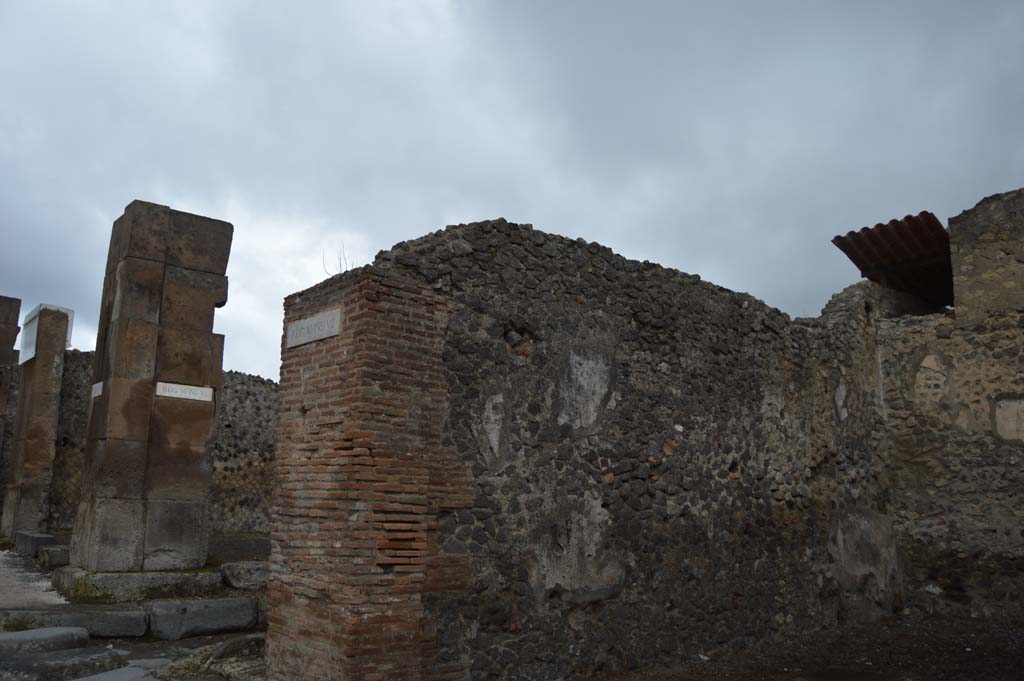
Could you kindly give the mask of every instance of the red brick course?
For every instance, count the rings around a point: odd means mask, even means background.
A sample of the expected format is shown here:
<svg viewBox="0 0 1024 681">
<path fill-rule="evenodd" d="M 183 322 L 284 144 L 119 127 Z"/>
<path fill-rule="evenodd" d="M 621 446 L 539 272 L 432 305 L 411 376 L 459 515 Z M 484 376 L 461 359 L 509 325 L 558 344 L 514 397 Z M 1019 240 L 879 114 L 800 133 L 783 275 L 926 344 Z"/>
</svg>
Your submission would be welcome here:
<svg viewBox="0 0 1024 681">
<path fill-rule="evenodd" d="M 464 591 L 469 577 L 466 557 L 440 554 L 436 539 L 439 513 L 474 505 L 469 472 L 452 449 L 442 444 L 449 406 L 441 356 L 450 309 L 446 297 L 413 281 L 384 277 L 366 268 L 334 278 L 286 300 L 285 325 L 335 307 L 342 310 L 341 334 L 289 349 L 283 343 L 271 528 L 271 565 L 268 657 L 269 679 L 415 679 L 468 679 L 466 663 L 438 663 L 438 645 L 422 599 L 427 592 Z"/>
</svg>

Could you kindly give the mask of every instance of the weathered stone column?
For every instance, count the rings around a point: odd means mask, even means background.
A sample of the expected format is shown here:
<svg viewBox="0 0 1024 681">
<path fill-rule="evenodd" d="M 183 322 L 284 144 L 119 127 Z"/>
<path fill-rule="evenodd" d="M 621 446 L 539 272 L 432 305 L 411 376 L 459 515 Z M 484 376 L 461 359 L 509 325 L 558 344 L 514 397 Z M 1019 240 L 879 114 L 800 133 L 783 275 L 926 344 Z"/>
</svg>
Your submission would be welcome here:
<svg viewBox="0 0 1024 681">
<path fill-rule="evenodd" d="M 92 571 L 170 570 L 202 567 L 207 559 L 207 506 L 212 467 L 208 447 L 214 426 L 216 393 L 221 383 L 223 336 L 213 333 L 214 309 L 227 303 L 227 280 L 225 276 L 233 230 L 230 223 L 176 211 L 164 206 L 134 200 L 114 224 L 104 282 L 93 377 L 93 396 L 89 415 L 83 490 L 72 541 L 71 564 Z"/>
<path fill-rule="evenodd" d="M 10 453 L 16 409 L 15 395 L 19 372 L 17 364 L 18 351 L 13 347 L 20 329 L 19 325 L 21 300 L 16 298 L 0 296 L 0 513 L 2 513 L 3 499 L 6 494 L 6 488 L 10 481 Z"/>
<path fill-rule="evenodd" d="M 994 315 L 1024 311 L 1024 188 L 985 198 L 974 207 L 949 220 L 951 259 L 954 282 L 955 315 L 958 326 L 972 326 L 985 321 Z"/>
<path fill-rule="evenodd" d="M 58 423 L 64 352 L 67 343 L 70 320 L 69 311 L 49 306 L 40 306 L 26 316 L 17 412 L 11 451 L 11 477 L 5 497 L 0 531 L 11 538 L 18 531 L 43 532 L 48 512 L 48 502 Z"/>
</svg>

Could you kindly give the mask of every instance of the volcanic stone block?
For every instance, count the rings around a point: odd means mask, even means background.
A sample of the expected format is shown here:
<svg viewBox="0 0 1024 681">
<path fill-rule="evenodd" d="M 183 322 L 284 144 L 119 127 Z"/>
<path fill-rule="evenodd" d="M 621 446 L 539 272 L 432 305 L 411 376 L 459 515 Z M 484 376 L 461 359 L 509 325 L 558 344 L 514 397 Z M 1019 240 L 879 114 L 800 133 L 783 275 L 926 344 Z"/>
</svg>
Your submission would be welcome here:
<svg viewBox="0 0 1024 681">
<path fill-rule="evenodd" d="M 68 564 L 70 559 L 70 550 L 68 545 L 64 544 L 55 544 L 41 547 L 40 547 L 37 553 L 37 560 L 44 569 L 52 569 L 63 566 Z"/>
<path fill-rule="evenodd" d="M 265 561 L 239 561 L 221 565 L 221 571 L 227 584 L 232 588 L 248 590 L 265 589 L 269 576 L 269 563 Z"/>
<path fill-rule="evenodd" d="M 148 443 L 128 440 L 108 439 L 106 440 L 90 440 L 87 444 L 86 460 L 87 464 L 87 484 L 91 484 L 97 498 L 143 499 L 147 462 Z"/>
<path fill-rule="evenodd" d="M 117 603 L 140 602 L 148 599 L 180 597 L 207 596 L 223 591 L 222 577 L 218 571 L 182 571 L 162 572 L 158 571 L 142 572 L 91 572 L 72 566 L 65 566 L 54 571 L 53 584 L 56 590 L 78 603 Z"/>
<path fill-rule="evenodd" d="M 22 609 L 10 609 L 0 611 L 0 629 L 5 629 L 16 623 L 27 623 L 33 627 L 80 627 L 86 629 L 92 637 L 136 637 L 144 635 L 148 626 L 148 617 L 144 610 L 136 606 L 126 605 L 84 605 L 82 606 L 64 606 L 56 608 Z M 56 573 L 54 581 L 58 581 Z"/>
<path fill-rule="evenodd" d="M 166 270 L 163 299 L 160 320 L 162 326 L 182 327 L 209 333 L 213 330 L 214 308 L 223 306 L 227 301 L 228 280 L 226 276 L 169 266 Z"/>
<path fill-rule="evenodd" d="M 87 646 L 82 648 L 11 655 L 5 655 L 0 661 L 0 679 L 21 681 L 26 680 L 40 681 L 62 679 L 84 679 L 104 672 L 125 667 L 128 656 L 125 651 Z"/>
<path fill-rule="evenodd" d="M 168 397 L 157 397 L 153 406 L 151 442 L 162 447 L 188 447 L 206 451 L 212 435 L 216 411 L 214 402 Z"/>
<path fill-rule="evenodd" d="M 170 500 L 202 502 L 208 498 L 213 466 L 205 447 L 192 447 L 185 443 L 174 444 L 162 443 L 151 443 L 149 464 L 146 472 L 145 495 L 147 499 Z"/>
<path fill-rule="evenodd" d="M 217 383 L 222 372 L 221 367 L 223 337 L 206 332 L 188 328 L 168 327 L 161 330 L 156 367 L 158 380 L 197 386 L 211 386 Z"/>
<path fill-rule="evenodd" d="M 104 382 L 101 394 L 93 399 L 89 423 L 88 437 L 129 440 L 144 442 L 149 438 L 150 415 L 154 399 L 155 384 L 153 380 L 112 378 Z"/>
<path fill-rule="evenodd" d="M 54 355 L 62 355 L 67 346 L 69 318 L 67 314 L 58 310 L 43 307 L 38 313 L 37 329 L 35 346 L 37 356 L 47 353 Z"/>
<path fill-rule="evenodd" d="M 136 379 L 151 379 L 155 376 L 159 328 L 157 324 L 146 321 L 122 318 L 111 322 L 106 346 L 108 374 L 111 378 Z"/>
<path fill-rule="evenodd" d="M 114 299 L 110 313 L 111 321 L 122 319 L 136 320 L 156 324 L 160 323 L 160 316 L 164 279 L 164 263 L 138 258 L 126 258 L 118 265 L 113 279 L 114 291 Z"/>
<path fill-rule="evenodd" d="M 94 498 L 81 504 L 71 550 L 71 563 L 93 572 L 106 571 L 114 572 L 139 569 L 142 564 L 144 533 L 145 501 L 138 499 L 124 499 Z"/>
<path fill-rule="evenodd" d="M 207 519 L 207 507 L 206 502 L 149 500 L 146 507 L 145 551 L 143 561 L 143 570 L 164 570 L 185 569 L 205 562 L 208 542 Z"/>
<path fill-rule="evenodd" d="M 33 405 L 32 409 L 20 410 L 17 416 L 16 431 L 23 441 L 35 444 L 49 443 L 49 447 L 53 447 L 55 432 L 54 427 L 59 417 L 60 404 L 59 393 L 39 394 L 36 390 L 27 389 L 25 395 Z"/>
<path fill-rule="evenodd" d="M 19 484 L 15 493 L 11 495 L 13 500 L 12 508 L 13 514 L 10 525 L 5 524 L 4 533 L 9 535 L 24 531 L 28 531 L 43 526 L 46 518 L 47 489 L 38 484 Z"/>
<path fill-rule="evenodd" d="M 17 326 L 19 321 L 20 315 L 21 299 L 0 295 L 0 326 Z"/>
<path fill-rule="evenodd" d="M 13 347 L 20 328 L 18 324 L 21 303 L 20 299 L 0 295 L 0 365 L 12 364 L 16 361 L 17 351 Z M 0 383 L 0 405 L 4 404 L 7 394 L 4 385 Z"/>
<path fill-rule="evenodd" d="M 108 259 L 108 271 L 113 269 L 125 257 L 138 257 L 199 271 L 223 274 L 227 265 L 233 229 L 230 223 L 173 210 L 166 206 L 140 201 L 134 201 L 125 208 L 125 214 L 115 222 Z"/>
<path fill-rule="evenodd" d="M 89 634 L 86 629 L 73 627 L 53 627 L 14 632 L 0 632 L 0 653 L 10 654 L 43 651 L 58 650 L 83 646 L 88 642 Z"/>
<path fill-rule="evenodd" d="M 955 314 L 958 325 L 969 326 L 985 321 L 990 315 L 1024 310 L 1024 188 L 985 198 L 974 207 L 949 220 L 951 259 L 954 281 Z"/>
<path fill-rule="evenodd" d="M 144 605 L 150 616 L 150 632 L 158 639 L 175 640 L 188 636 L 193 636 L 245 629 L 255 626 L 257 622 L 257 610 L 256 599 L 249 597 L 232 597 L 213 599 L 153 601 Z"/>
<path fill-rule="evenodd" d="M 52 534 L 24 531 L 19 531 L 15 533 L 15 550 L 20 554 L 35 558 L 40 549 L 46 546 L 52 545 L 57 543 L 57 538 Z"/>
</svg>

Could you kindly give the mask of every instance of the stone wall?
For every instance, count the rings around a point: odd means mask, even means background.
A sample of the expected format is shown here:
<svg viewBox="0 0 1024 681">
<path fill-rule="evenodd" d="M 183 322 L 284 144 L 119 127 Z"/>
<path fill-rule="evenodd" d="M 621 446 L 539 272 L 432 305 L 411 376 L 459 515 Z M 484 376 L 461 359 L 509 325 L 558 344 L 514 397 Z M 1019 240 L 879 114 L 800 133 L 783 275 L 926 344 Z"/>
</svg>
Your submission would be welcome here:
<svg viewBox="0 0 1024 681">
<path fill-rule="evenodd" d="M 284 351 L 273 541 L 270 659 L 308 656 L 316 646 L 294 633 L 295 626 L 345 641 L 337 625 L 363 611 L 334 596 L 335 591 L 377 601 L 325 556 L 352 535 L 339 497 L 320 492 L 343 484 L 337 433 L 359 427 L 356 416 L 322 409 L 356 390 L 378 395 L 391 381 L 383 367 L 362 373 L 344 349 L 355 319 L 386 347 L 397 330 L 384 301 L 350 316 L 349 302 L 363 280 L 405 282 L 409 299 L 431 292 L 451 310 L 439 355 L 446 386 L 441 449 L 405 453 L 425 467 L 451 448 L 472 478 L 472 505 L 438 510 L 434 560 L 454 572 L 468 560 L 469 583 L 463 590 L 420 588 L 424 645 L 436 648 L 408 678 L 429 678 L 456 668 L 472 678 L 580 678 L 723 645 L 741 645 L 778 631 L 827 625 L 847 616 L 879 616 L 903 605 L 902 584 L 876 440 L 881 416 L 873 333 L 877 322 L 863 296 L 846 296 L 822 320 L 791 320 L 755 299 L 700 281 L 699 277 L 625 259 L 602 247 L 499 221 L 450 228 L 379 255 L 373 266 L 331 280 L 286 300 L 286 325 L 343 306 L 342 335 Z M 361 574 L 369 585 L 387 577 L 380 547 L 368 546 Z M 375 444 L 362 444 L 371 481 Z M 278 678 L 296 674 L 296 668 L 276 661 Z M 392 423 L 387 438 L 398 438 L 401 425 Z M 342 661 L 330 673 L 347 671 Z"/>
<path fill-rule="evenodd" d="M 234 371 L 226 371 L 224 376 L 217 408 L 216 427 L 211 449 L 213 464 L 210 518 L 211 534 L 215 536 L 236 535 L 268 535 L 276 418 L 277 384 L 271 380 Z"/>
<path fill-rule="evenodd" d="M 984 324 L 969 331 L 958 326 L 951 314 L 943 314 L 887 320 L 882 327 L 880 359 L 888 434 L 883 452 L 888 467 L 892 512 L 906 561 L 910 599 L 923 610 L 956 611 L 973 616 L 1024 619 L 1024 431 L 1024 314 L 989 315 Z"/>
<path fill-rule="evenodd" d="M 374 265 L 333 278 L 287 299 L 272 560 L 271 652 L 300 659 L 318 647 L 296 633 L 295 626 L 360 650 L 342 624 L 358 616 L 388 576 L 381 544 L 360 543 L 359 580 L 324 557 L 376 531 L 350 527 L 355 518 L 332 489 L 347 489 L 355 446 L 368 481 L 389 479 L 374 467 L 377 442 L 338 444 L 365 416 L 341 408 L 351 394 L 376 396 L 361 403 L 389 409 L 380 392 L 410 380 L 385 366 L 364 368 L 349 351 L 353 339 L 369 333 L 386 354 L 404 327 L 392 320 L 394 298 L 423 302 L 423 321 L 442 303 L 449 312 L 439 356 L 445 381 L 441 447 L 404 452 L 425 467 L 452 454 L 470 475 L 471 506 L 437 507 L 436 532 L 428 532 L 422 555 L 454 572 L 468 567 L 466 588 L 417 586 L 416 610 L 393 610 L 395 627 L 412 626 L 424 641 L 417 663 L 402 671 L 410 678 L 456 677 L 522 679 L 582 678 L 787 632 L 880 617 L 910 607 L 1024 621 L 1021 594 L 1024 550 L 1021 472 L 1024 407 L 1022 319 L 1012 303 L 989 309 L 979 321 L 969 300 L 955 318 L 912 297 L 864 281 L 834 296 L 819 318 L 794 320 L 745 294 L 735 293 L 683 273 L 622 258 L 606 248 L 498 220 L 448 228 L 378 255 Z M 341 307 L 341 330 L 289 348 L 289 327 Z M 365 669 L 350 656 L 319 671 L 342 675 Z M 388 441 L 400 441 L 402 425 L 397 420 L 372 432 Z M 953 233 L 962 263 L 970 261 L 970 240 Z M 299 668 L 280 663 L 271 678 L 294 676 Z M 968 211 L 957 225 L 988 221 Z M 389 633 L 375 630 L 367 645 L 386 640 Z M 411 365 L 433 361 L 417 354 Z M 979 282 L 996 281 L 975 270 Z"/>
<path fill-rule="evenodd" d="M 973 208 L 950 219 L 950 244 L 953 273 L 957 323 L 965 327 L 983 322 L 993 313 L 1024 311 L 1024 188 L 1014 191 L 988 197 Z"/>
<path fill-rule="evenodd" d="M 446 338 L 444 358 L 451 402 L 449 437 L 475 473 L 475 509 L 452 514 L 442 523 L 442 547 L 452 555 L 470 554 L 474 584 L 461 600 L 436 601 L 431 615 L 444 624 L 445 652 L 471 661 L 473 678 L 578 678 L 668 656 L 743 643 L 793 627 L 824 626 L 849 613 L 888 613 L 903 601 L 892 534 L 888 529 L 875 435 L 879 418 L 870 305 L 838 305 L 821 319 L 796 321 L 752 298 L 649 263 L 630 262 L 605 248 L 498 221 L 453 228 L 382 254 L 376 263 L 450 291 L 455 309 Z"/>
</svg>

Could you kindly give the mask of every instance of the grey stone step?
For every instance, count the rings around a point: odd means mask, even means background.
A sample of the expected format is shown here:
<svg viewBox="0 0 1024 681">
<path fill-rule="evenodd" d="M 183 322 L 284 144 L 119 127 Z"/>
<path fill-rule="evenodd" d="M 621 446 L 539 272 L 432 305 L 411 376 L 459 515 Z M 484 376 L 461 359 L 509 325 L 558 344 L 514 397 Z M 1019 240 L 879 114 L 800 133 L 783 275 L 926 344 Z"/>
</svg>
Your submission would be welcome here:
<svg viewBox="0 0 1024 681">
<path fill-rule="evenodd" d="M 156 678 L 151 675 L 147 669 L 136 666 L 127 666 L 122 668 L 76 679 L 75 681 L 156 681 Z"/>
<path fill-rule="evenodd" d="M 78 649 L 0 656 L 0 681 L 63 681 L 81 678 L 124 667 L 127 660 L 127 654 L 122 651 L 105 648 L 90 647 Z"/>
<path fill-rule="evenodd" d="M 239 561 L 220 565 L 220 569 L 226 583 L 233 588 L 246 590 L 265 589 L 269 576 L 269 561 Z"/>
<path fill-rule="evenodd" d="M 141 607 L 133 605 L 65 605 L 46 608 L 0 610 L 0 629 L 8 630 L 19 629 L 33 629 L 45 627 L 80 627 L 86 629 L 91 637 L 139 637 L 145 635 L 148 627 L 148 615 Z"/>
<path fill-rule="evenodd" d="M 86 644 L 89 639 L 89 634 L 86 629 L 78 627 L 48 627 L 42 628 L 11 632 L 0 632 L 0 655 L 56 650 L 80 647 Z"/>
<path fill-rule="evenodd" d="M 38 551 L 37 556 L 38 561 L 43 568 L 52 569 L 68 565 L 70 554 L 68 545 L 64 544 L 55 544 L 41 547 Z"/>
<path fill-rule="evenodd" d="M 149 613 L 150 631 L 154 637 L 166 640 L 175 640 L 186 637 L 254 628 L 258 621 L 257 604 L 256 599 L 251 597 L 229 597 L 179 600 L 161 600 L 144 603 L 143 607 Z"/>
<path fill-rule="evenodd" d="M 195 597 L 213 595 L 223 590 L 222 576 L 218 570 L 126 572 L 89 572 L 73 566 L 66 566 L 54 570 L 53 583 L 58 592 L 76 603 L 135 603 L 150 599 Z"/>
<path fill-rule="evenodd" d="M 56 536 L 49 534 L 23 531 L 15 532 L 15 552 L 25 555 L 34 559 L 41 547 L 57 543 L 58 541 Z"/>
</svg>

